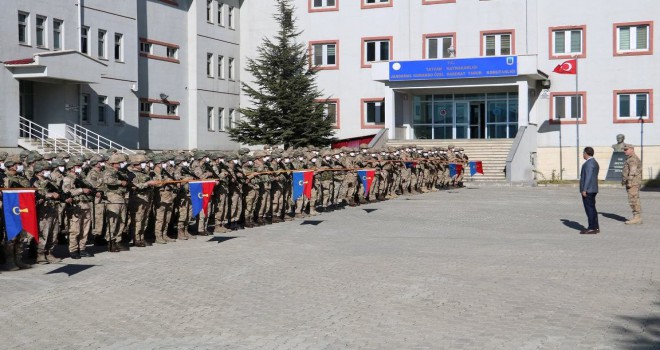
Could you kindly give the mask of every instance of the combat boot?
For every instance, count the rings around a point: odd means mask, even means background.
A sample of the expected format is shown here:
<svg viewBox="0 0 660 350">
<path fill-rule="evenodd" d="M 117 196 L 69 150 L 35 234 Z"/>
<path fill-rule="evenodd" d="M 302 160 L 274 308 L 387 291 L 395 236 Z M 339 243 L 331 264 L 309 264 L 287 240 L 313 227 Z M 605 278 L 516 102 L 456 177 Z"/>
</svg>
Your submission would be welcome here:
<svg viewBox="0 0 660 350">
<path fill-rule="evenodd" d="M 19 268 L 22 269 L 26 269 L 31 268 L 31 265 L 27 264 L 25 264 L 22 260 L 22 255 L 23 249 L 21 244 L 13 241 L 12 246 L 13 253 L 14 254 L 9 257 L 10 259 L 13 257 L 15 265 Z"/>
<path fill-rule="evenodd" d="M 179 228 L 177 234 L 177 239 L 184 240 L 188 240 L 188 236 L 186 230 L 182 228 Z"/>
<path fill-rule="evenodd" d="M 10 242 L 5 242 L 4 246 L 5 258 L 5 263 L 3 267 L 4 270 L 10 271 L 14 271 L 19 270 L 19 268 L 15 263 L 14 259 L 13 246 L 13 242 L 9 241 Z"/>
<path fill-rule="evenodd" d="M 37 255 L 36 264 L 40 264 L 41 265 L 50 263 L 47 258 L 46 256 L 46 252 L 43 250 L 38 250 Z"/>
<path fill-rule="evenodd" d="M 61 262 L 62 259 L 55 257 L 52 253 L 52 251 L 48 251 L 45 256 L 46 260 L 50 263 L 57 263 Z"/>
<path fill-rule="evenodd" d="M 156 233 L 155 236 L 155 243 L 160 244 L 167 244 L 167 242 L 164 238 L 162 234 Z"/>
<path fill-rule="evenodd" d="M 640 214 L 634 214 L 632 219 L 629 220 L 624 223 L 626 224 L 642 224 L 643 222 Z"/>
</svg>

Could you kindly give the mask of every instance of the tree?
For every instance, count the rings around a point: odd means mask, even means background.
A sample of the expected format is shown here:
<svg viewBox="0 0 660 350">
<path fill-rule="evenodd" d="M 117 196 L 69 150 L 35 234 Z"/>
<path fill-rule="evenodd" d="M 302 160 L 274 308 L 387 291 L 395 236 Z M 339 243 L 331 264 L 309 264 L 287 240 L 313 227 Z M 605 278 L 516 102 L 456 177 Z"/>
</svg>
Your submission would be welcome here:
<svg viewBox="0 0 660 350">
<path fill-rule="evenodd" d="M 247 60 L 246 69 L 255 79 L 256 88 L 243 82 L 242 90 L 251 100 L 252 106 L 240 109 L 240 113 L 244 116 L 229 133 L 233 140 L 250 145 L 261 144 L 283 144 L 285 148 L 311 145 L 318 146 L 328 146 L 334 139 L 333 122 L 324 116 L 324 104 L 318 102 L 322 95 L 317 86 L 315 80 L 318 70 L 310 66 L 306 46 L 296 41 L 300 34 L 296 29 L 293 6 L 289 0 L 275 0 L 278 11 L 274 16 L 280 28 L 273 40 L 265 37 L 261 45 L 257 50 L 258 58 Z"/>
</svg>

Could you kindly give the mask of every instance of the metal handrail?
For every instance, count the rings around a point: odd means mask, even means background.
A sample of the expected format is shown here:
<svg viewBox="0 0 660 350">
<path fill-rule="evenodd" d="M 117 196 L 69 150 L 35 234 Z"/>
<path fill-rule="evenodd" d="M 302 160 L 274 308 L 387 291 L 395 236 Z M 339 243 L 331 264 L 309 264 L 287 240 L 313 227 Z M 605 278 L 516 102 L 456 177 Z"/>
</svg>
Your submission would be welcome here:
<svg viewBox="0 0 660 350">
<path fill-rule="evenodd" d="M 109 149 L 111 148 L 116 149 L 120 152 L 128 155 L 132 154 L 136 154 L 136 152 L 128 148 L 94 132 L 75 123 L 67 122 L 66 128 L 67 138 L 83 145 L 88 148 L 93 150 L 95 149 L 97 153 L 104 149 Z"/>
<path fill-rule="evenodd" d="M 69 139 L 63 140 L 50 137 L 48 129 L 23 117 L 19 116 L 19 126 L 20 136 L 24 138 L 28 138 L 31 140 L 37 140 L 40 144 L 41 148 L 51 147 L 55 153 L 64 152 L 70 154 L 85 154 L 85 152 L 99 153 L 84 147 L 83 145 L 76 143 Z"/>
</svg>

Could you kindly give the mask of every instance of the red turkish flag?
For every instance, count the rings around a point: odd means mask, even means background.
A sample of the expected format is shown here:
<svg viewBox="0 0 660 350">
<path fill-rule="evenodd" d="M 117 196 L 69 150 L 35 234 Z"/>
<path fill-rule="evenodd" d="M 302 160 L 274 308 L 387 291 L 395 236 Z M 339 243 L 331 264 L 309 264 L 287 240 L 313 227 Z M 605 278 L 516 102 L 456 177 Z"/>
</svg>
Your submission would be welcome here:
<svg viewBox="0 0 660 350">
<path fill-rule="evenodd" d="M 571 59 L 573 60 L 568 60 L 559 65 L 557 65 L 553 72 L 561 74 L 576 74 L 577 72 L 577 60 L 575 59 Z"/>
</svg>

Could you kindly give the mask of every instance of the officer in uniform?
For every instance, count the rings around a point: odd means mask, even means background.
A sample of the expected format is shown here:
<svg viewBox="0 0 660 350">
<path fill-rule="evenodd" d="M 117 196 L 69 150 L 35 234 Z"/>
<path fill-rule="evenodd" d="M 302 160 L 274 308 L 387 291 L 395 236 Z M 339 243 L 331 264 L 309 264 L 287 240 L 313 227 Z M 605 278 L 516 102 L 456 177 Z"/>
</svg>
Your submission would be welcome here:
<svg viewBox="0 0 660 350">
<path fill-rule="evenodd" d="M 626 156 L 626 160 L 624 164 L 622 178 L 622 183 L 626 188 L 628 196 L 628 201 L 633 213 L 633 218 L 625 222 L 625 224 L 642 224 L 643 222 L 641 215 L 641 205 L 639 197 L 639 192 L 641 185 L 643 168 L 642 167 L 641 161 L 638 156 L 634 153 L 634 146 L 630 144 L 625 144 L 623 149 Z"/>
<path fill-rule="evenodd" d="M 69 254 L 72 259 L 79 259 L 82 257 L 90 257 L 94 255 L 86 251 L 86 243 L 91 227 L 91 210 L 93 203 L 92 186 L 84 183 L 82 176 L 82 168 L 83 162 L 79 159 L 71 158 L 66 166 L 67 172 L 63 180 L 62 189 L 68 198 L 66 200 L 69 205 L 67 209 L 68 213 L 69 227 Z"/>
</svg>

